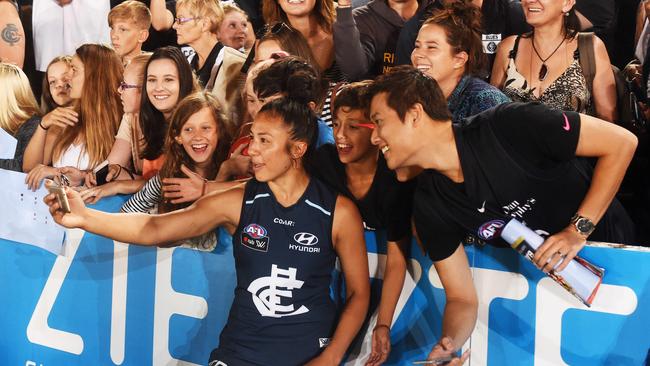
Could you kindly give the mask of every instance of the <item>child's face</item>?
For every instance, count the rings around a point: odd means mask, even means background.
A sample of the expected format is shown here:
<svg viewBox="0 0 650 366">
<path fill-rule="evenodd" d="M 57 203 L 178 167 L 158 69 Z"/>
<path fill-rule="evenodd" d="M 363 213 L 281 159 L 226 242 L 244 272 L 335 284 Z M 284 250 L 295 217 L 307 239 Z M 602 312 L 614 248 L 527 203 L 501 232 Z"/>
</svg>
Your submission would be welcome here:
<svg viewBox="0 0 650 366">
<path fill-rule="evenodd" d="M 260 109 L 262 105 L 259 101 L 255 92 L 253 88 L 253 78 L 248 78 L 245 85 L 246 99 L 247 110 L 251 118 L 255 118 L 256 114 Z"/>
<path fill-rule="evenodd" d="M 47 70 L 47 75 L 50 94 L 55 103 L 59 106 L 67 106 L 71 100 L 70 95 L 70 66 L 65 62 L 61 61 L 52 64 Z"/>
<path fill-rule="evenodd" d="M 185 122 L 181 129 L 180 135 L 176 137 L 176 142 L 182 145 L 186 152 L 195 163 L 198 168 L 206 168 L 210 163 L 218 143 L 219 133 L 216 120 L 208 107 L 206 107 L 195 113 Z"/>
<path fill-rule="evenodd" d="M 278 41 L 271 39 L 266 40 L 258 43 L 255 54 L 255 63 L 270 59 L 273 53 L 285 51 L 281 47 Z"/>
<path fill-rule="evenodd" d="M 122 57 L 140 52 L 142 41 L 143 43 L 143 31 L 136 26 L 131 20 L 115 20 L 110 28 L 110 35 L 112 47 L 120 57 Z"/>
<path fill-rule="evenodd" d="M 236 49 L 240 49 L 243 48 L 246 42 L 248 23 L 244 15 L 236 11 L 231 11 L 226 14 L 219 28 L 217 36 L 220 42 L 226 46 Z"/>
<path fill-rule="evenodd" d="M 367 127 L 372 126 L 371 122 L 365 117 L 363 110 L 346 107 L 340 107 L 336 113 L 336 117 L 333 121 L 333 132 L 340 161 L 345 164 L 356 162 L 370 156 L 377 157 L 377 147 L 372 145 L 371 140 L 372 129 Z"/>
<path fill-rule="evenodd" d="M 123 107 L 124 113 L 137 113 L 140 108 L 142 79 L 138 77 L 138 68 L 142 66 L 134 66 L 133 64 L 129 64 L 124 71 L 123 82 L 124 84 L 118 88 Z"/>
</svg>

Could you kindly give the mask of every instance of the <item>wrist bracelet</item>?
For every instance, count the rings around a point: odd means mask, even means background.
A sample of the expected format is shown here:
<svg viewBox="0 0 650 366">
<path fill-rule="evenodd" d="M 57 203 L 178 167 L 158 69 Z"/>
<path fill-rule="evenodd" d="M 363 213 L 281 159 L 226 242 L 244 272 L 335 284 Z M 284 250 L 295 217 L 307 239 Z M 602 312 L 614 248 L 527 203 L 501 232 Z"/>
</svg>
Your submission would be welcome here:
<svg viewBox="0 0 650 366">
<path fill-rule="evenodd" d="M 118 169 L 118 171 L 113 178 L 113 180 L 118 180 L 123 168 L 122 166 L 118 164 L 119 171 Z"/>
<path fill-rule="evenodd" d="M 44 127 L 42 123 L 42 118 L 39 122 L 39 126 L 44 130 L 46 131 L 50 128 L 48 127 L 49 128 Z"/>
<path fill-rule="evenodd" d="M 374 327 L 373 332 L 377 330 L 379 328 L 383 327 L 387 328 L 387 329 L 389 332 L 389 334 L 391 330 L 389 326 L 385 324 L 378 324 Z"/>
</svg>

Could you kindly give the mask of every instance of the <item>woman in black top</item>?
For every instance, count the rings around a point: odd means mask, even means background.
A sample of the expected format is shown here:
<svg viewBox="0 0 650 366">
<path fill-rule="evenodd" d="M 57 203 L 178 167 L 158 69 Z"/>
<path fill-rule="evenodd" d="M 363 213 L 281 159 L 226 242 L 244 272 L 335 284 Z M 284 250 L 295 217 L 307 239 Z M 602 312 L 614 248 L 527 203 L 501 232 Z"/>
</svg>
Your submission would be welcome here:
<svg viewBox="0 0 650 366">
<path fill-rule="evenodd" d="M 474 116 L 470 124 L 452 125 L 442 92 L 435 81 L 410 67 L 397 67 L 389 74 L 379 77 L 372 86 L 371 118 L 376 125 L 373 135 L 373 143 L 379 146 L 391 169 L 415 166 L 426 169 L 420 176 L 414 199 L 413 215 L 417 233 L 433 260 L 447 295 L 443 324 L 442 340 L 433 350 L 429 357 L 449 355 L 463 344 L 472 331 L 476 317 L 475 294 L 470 294 L 466 288 L 473 289 L 461 241 L 470 236 L 486 240 L 496 239 L 499 235 L 487 235 L 480 227 L 495 219 L 516 218 L 535 230 L 551 234 L 538 249 L 533 260 L 545 272 L 553 269 L 562 258 L 566 259 L 555 269 L 560 272 L 585 244 L 594 224 L 600 224 L 591 238 L 624 243 L 628 238 L 630 221 L 614 197 L 637 144 L 636 138 L 623 128 L 592 117 L 576 113 L 552 110 L 538 103 L 508 103 Z M 597 161 L 592 177 L 577 163 L 576 156 L 596 157 Z"/>
<path fill-rule="evenodd" d="M 374 126 L 368 119 L 368 103 L 367 93 L 370 81 L 347 84 L 335 96 L 333 106 L 333 128 L 336 145 L 326 144 L 320 147 L 317 154 L 317 174 L 321 179 L 352 200 L 359 207 L 365 230 L 385 230 L 387 235 L 386 264 L 380 302 L 377 309 L 376 324 L 370 323 L 373 328 L 372 350 L 367 365 L 379 365 L 385 361 L 390 352 L 390 328 L 392 324 L 394 311 L 402 289 L 406 268 L 406 262 L 404 251 L 408 249 L 410 241 L 410 224 L 412 197 L 414 186 L 413 182 L 400 183 L 393 172 L 389 170 L 383 157 L 379 153 L 378 148 L 371 143 L 370 137 Z"/>
</svg>

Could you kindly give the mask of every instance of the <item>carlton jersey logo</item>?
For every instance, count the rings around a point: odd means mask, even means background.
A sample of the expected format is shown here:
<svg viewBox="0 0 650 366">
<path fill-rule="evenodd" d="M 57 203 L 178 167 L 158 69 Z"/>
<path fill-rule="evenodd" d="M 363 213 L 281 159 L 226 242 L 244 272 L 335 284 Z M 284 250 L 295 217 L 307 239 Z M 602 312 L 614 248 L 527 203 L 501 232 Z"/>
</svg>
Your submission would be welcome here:
<svg viewBox="0 0 650 366">
<path fill-rule="evenodd" d="M 252 223 L 254 224 L 250 224 L 243 229 L 241 233 L 241 244 L 251 249 L 258 251 L 266 252 L 268 251 L 269 241 L 268 232 L 265 228 L 260 225 Z"/>
<path fill-rule="evenodd" d="M 491 220 L 481 225 L 478 230 L 478 235 L 480 239 L 487 240 L 491 240 L 494 238 L 499 236 L 503 227 L 505 226 L 505 222 L 501 220 Z"/>
<path fill-rule="evenodd" d="M 296 244 L 290 243 L 289 245 L 289 249 L 298 251 L 302 252 L 315 253 L 320 253 L 320 247 L 314 247 L 319 241 L 318 237 L 313 234 L 305 232 L 299 232 L 294 235 L 293 238 Z"/>
<path fill-rule="evenodd" d="M 500 43 L 502 39 L 502 35 L 500 33 L 498 34 L 482 34 L 482 38 L 483 52 L 486 54 L 495 54 L 499 43 Z"/>
<path fill-rule="evenodd" d="M 273 264 L 271 270 L 271 275 L 259 278 L 251 282 L 247 289 L 252 295 L 253 302 L 261 316 L 278 318 L 297 315 L 309 312 L 309 310 L 306 306 L 302 305 L 296 310 L 293 304 L 282 305 L 282 298 L 293 299 L 293 289 L 300 289 L 305 282 L 297 279 L 297 269 L 292 267 L 285 269 L 278 268 L 277 264 Z"/>
</svg>

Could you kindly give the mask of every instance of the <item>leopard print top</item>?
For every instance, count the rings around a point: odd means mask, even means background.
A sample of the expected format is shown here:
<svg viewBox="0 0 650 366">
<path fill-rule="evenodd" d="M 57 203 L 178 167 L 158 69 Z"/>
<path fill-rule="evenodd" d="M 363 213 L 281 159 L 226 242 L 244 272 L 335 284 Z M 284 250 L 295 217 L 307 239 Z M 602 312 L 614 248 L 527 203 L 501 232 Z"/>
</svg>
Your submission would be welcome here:
<svg viewBox="0 0 650 366">
<path fill-rule="evenodd" d="M 515 59 L 520 37 L 517 37 L 515 44 L 509 55 L 509 61 L 506 73 L 506 81 L 504 85 L 503 92 L 514 101 L 523 102 L 539 102 L 556 109 L 583 113 L 587 113 L 591 112 L 591 94 L 589 90 L 579 62 L 579 53 L 577 49 L 574 53 L 574 59 L 567 69 L 544 90 L 538 98 L 535 94 L 535 88 L 530 88 L 527 79 L 516 70 Z"/>
</svg>

